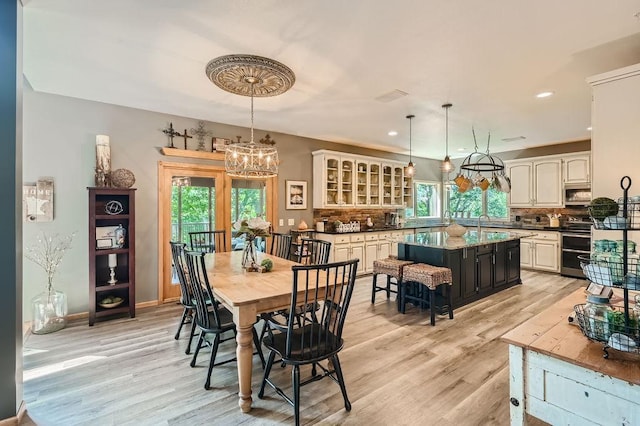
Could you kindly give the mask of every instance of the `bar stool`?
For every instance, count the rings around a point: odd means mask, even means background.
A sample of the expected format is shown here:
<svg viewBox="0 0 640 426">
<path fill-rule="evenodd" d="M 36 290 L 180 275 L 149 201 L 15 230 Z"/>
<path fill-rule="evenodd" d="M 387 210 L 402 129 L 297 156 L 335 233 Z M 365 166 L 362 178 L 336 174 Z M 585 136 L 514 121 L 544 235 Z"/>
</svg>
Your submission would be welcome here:
<svg viewBox="0 0 640 426">
<path fill-rule="evenodd" d="M 436 289 L 442 285 L 446 285 L 448 311 L 450 319 L 453 319 L 452 298 L 452 293 L 451 289 L 452 283 L 452 271 L 448 268 L 419 263 L 405 266 L 403 270 L 403 283 L 399 286 L 400 294 L 400 312 L 405 314 L 405 306 L 408 301 L 417 301 L 421 307 L 427 298 L 423 290 L 425 286 L 428 290 L 428 300 L 431 318 L 431 325 L 435 326 Z M 408 294 L 407 287 L 410 282 L 417 283 L 419 286 L 416 290 L 415 294 Z"/>
<path fill-rule="evenodd" d="M 390 293 L 395 293 L 398 307 L 400 311 L 400 294 L 399 290 L 403 279 L 403 268 L 407 265 L 413 264 L 414 262 L 389 257 L 385 259 L 375 260 L 373 263 L 373 276 L 372 289 L 371 304 L 375 303 L 375 296 L 377 291 L 386 291 L 387 299 L 390 299 Z M 387 276 L 386 287 L 381 287 L 377 285 L 377 277 L 380 273 Z M 391 290 L 391 284 L 396 285 L 396 290 Z M 395 278 L 395 283 L 391 282 L 391 278 Z"/>
</svg>

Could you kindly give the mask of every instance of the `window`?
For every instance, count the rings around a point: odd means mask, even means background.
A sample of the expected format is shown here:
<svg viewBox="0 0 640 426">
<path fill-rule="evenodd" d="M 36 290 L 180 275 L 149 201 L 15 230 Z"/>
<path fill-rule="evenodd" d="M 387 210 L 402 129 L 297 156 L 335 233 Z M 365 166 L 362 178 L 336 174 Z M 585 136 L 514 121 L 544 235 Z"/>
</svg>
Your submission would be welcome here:
<svg viewBox="0 0 640 426">
<path fill-rule="evenodd" d="M 463 193 L 459 193 L 457 185 L 451 183 L 446 185 L 446 190 L 447 210 L 451 217 L 465 217 L 476 218 L 483 214 L 487 215 L 492 219 L 507 219 L 509 216 L 509 210 L 507 206 L 507 194 L 490 187 L 484 192 L 479 188 L 474 188 Z"/>
<path fill-rule="evenodd" d="M 251 180 L 233 179 L 232 183 L 231 198 L 231 222 L 234 223 L 239 219 L 259 217 L 265 217 L 266 209 L 266 197 L 265 182 L 258 180 Z"/>
<path fill-rule="evenodd" d="M 423 218 L 434 217 L 440 217 L 441 213 L 440 204 L 440 184 L 436 182 L 420 181 L 414 181 L 414 201 L 413 206 L 406 208 L 406 217 L 419 217 Z"/>
</svg>

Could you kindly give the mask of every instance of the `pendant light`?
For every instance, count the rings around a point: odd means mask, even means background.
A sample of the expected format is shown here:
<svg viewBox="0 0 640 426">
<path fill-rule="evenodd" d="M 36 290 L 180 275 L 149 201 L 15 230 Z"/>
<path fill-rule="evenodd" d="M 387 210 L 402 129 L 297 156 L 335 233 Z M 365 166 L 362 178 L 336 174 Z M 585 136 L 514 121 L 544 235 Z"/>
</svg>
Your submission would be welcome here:
<svg viewBox="0 0 640 426">
<path fill-rule="evenodd" d="M 406 175 L 409 177 L 413 177 L 415 173 L 415 167 L 412 161 L 412 126 L 411 128 L 412 119 L 416 116 L 412 115 L 407 115 L 406 118 L 409 119 L 409 125 L 410 129 L 409 133 L 410 151 L 410 159 L 408 164 L 405 170 Z"/>
<path fill-rule="evenodd" d="M 445 157 L 442 164 L 442 168 L 443 172 L 448 173 L 453 170 L 453 166 L 450 159 L 448 152 L 448 110 L 452 105 L 451 103 L 447 103 L 441 106 L 445 109 L 446 122 L 445 133 Z"/>
</svg>

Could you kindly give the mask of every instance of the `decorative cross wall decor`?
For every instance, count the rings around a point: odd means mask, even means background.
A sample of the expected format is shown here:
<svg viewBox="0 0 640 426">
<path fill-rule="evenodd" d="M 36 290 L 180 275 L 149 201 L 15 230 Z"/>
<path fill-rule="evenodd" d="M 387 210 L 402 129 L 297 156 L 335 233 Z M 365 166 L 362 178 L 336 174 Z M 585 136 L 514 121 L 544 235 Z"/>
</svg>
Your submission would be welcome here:
<svg viewBox="0 0 640 426">
<path fill-rule="evenodd" d="M 205 151 L 205 137 L 212 135 L 212 132 L 204 128 L 205 124 L 203 121 L 198 121 L 197 128 L 191 128 L 192 135 L 196 135 L 195 136 L 198 142 L 197 151 Z M 213 146 L 212 149 L 213 152 Z"/>
<path fill-rule="evenodd" d="M 191 138 L 193 137 L 187 134 L 187 128 L 186 130 L 185 128 L 184 133 L 185 134 L 179 135 L 184 138 L 184 149 L 187 150 L 187 141 L 190 137 Z"/>
<path fill-rule="evenodd" d="M 174 129 L 171 122 L 169 128 L 161 130 L 169 137 L 169 143 L 168 147 L 170 148 L 174 148 L 173 139 L 176 136 L 180 136 L 180 133 L 174 130 Z"/>
</svg>

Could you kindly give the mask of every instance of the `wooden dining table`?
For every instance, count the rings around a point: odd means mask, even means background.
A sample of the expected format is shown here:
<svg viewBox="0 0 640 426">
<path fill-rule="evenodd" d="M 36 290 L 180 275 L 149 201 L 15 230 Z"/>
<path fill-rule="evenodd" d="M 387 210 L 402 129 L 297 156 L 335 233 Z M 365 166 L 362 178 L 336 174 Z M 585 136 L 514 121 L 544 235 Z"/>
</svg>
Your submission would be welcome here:
<svg viewBox="0 0 640 426">
<path fill-rule="evenodd" d="M 273 269 L 269 272 L 247 272 L 242 266 L 242 251 L 211 253 L 204 256 L 208 278 L 216 298 L 233 313 L 233 317 L 237 330 L 237 364 L 239 387 L 239 406 L 243 412 L 250 412 L 252 402 L 251 390 L 252 372 L 253 344 L 252 328 L 256 322 L 257 314 L 274 311 L 290 307 L 293 281 L 292 267 L 298 263 L 258 252 L 258 265 L 264 257 L 273 260 Z"/>
</svg>

